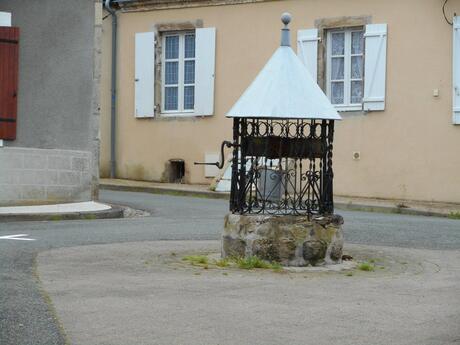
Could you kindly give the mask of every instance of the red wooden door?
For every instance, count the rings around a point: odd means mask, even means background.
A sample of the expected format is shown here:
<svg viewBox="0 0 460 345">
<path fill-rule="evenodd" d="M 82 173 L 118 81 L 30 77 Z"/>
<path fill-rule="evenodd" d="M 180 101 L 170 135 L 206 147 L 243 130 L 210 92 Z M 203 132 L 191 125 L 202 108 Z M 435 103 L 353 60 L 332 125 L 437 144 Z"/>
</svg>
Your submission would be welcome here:
<svg viewBox="0 0 460 345">
<path fill-rule="evenodd" d="M 18 53 L 19 45 L 19 28 L 15 27 L 0 27 L 0 139 L 14 140 L 16 137 L 17 103 L 18 73 L 18 63 L 19 57 Z"/>
</svg>

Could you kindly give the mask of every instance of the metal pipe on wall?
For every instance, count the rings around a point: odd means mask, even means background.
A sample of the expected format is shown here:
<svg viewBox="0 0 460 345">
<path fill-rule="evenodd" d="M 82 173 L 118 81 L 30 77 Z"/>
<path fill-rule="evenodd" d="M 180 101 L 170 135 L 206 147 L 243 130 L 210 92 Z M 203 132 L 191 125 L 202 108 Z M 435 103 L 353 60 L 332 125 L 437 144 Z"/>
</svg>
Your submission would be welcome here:
<svg viewBox="0 0 460 345">
<path fill-rule="evenodd" d="M 106 9 L 110 14 L 112 18 L 112 48 L 111 81 L 111 112 L 110 145 L 110 178 L 116 178 L 116 97 L 117 67 L 117 17 L 116 10 L 111 7 L 111 0 L 105 0 L 104 5 Z"/>
</svg>

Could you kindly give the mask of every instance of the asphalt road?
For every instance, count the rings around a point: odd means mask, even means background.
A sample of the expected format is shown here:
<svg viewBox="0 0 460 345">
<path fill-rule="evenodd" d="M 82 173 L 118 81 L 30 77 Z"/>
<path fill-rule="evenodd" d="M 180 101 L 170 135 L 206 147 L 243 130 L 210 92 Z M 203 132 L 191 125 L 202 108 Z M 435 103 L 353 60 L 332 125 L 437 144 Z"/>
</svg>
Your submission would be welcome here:
<svg viewBox="0 0 460 345">
<path fill-rule="evenodd" d="M 228 208 L 227 201 L 221 200 L 125 192 L 101 191 L 101 201 L 129 206 L 150 211 L 153 216 L 127 219 L 0 223 L 0 236 L 19 234 L 27 234 L 36 241 L 23 241 L 0 239 L 0 345 L 44 345 L 65 344 L 59 326 L 42 293 L 34 273 L 35 257 L 41 251 L 63 247 L 98 244 L 160 240 L 189 240 L 219 239 L 223 218 Z M 345 241 L 352 243 L 420 248 L 456 250 L 460 249 L 460 221 L 441 218 L 343 211 L 337 210 L 345 219 Z"/>
</svg>

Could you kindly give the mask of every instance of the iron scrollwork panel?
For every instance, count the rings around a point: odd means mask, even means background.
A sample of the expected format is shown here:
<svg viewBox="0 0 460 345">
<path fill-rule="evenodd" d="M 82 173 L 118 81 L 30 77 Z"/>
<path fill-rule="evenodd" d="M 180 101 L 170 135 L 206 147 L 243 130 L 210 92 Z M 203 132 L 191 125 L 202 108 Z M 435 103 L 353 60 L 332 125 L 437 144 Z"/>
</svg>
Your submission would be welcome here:
<svg viewBox="0 0 460 345">
<path fill-rule="evenodd" d="M 236 144 L 233 152 L 230 208 L 232 212 L 243 214 L 290 214 L 297 215 L 328 214 L 333 213 L 332 182 L 333 178 L 332 165 L 333 134 L 334 126 L 334 121 L 299 120 L 239 119 L 235 117 L 233 139 Z"/>
</svg>

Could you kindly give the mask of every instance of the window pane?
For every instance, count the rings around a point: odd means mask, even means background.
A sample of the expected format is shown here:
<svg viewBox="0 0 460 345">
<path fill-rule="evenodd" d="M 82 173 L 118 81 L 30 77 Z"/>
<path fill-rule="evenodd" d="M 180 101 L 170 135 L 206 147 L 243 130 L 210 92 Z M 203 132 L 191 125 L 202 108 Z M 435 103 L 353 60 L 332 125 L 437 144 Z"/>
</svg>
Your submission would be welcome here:
<svg viewBox="0 0 460 345">
<path fill-rule="evenodd" d="M 334 104 L 343 104 L 344 102 L 344 83 L 342 82 L 332 82 L 331 85 L 331 103 Z"/>
<path fill-rule="evenodd" d="M 165 67 L 165 85 L 177 84 L 178 82 L 178 62 L 166 62 Z"/>
<path fill-rule="evenodd" d="M 194 109 L 194 86 L 185 86 L 184 89 L 184 109 L 188 110 L 193 109 Z"/>
<path fill-rule="evenodd" d="M 165 110 L 177 110 L 178 108 L 178 87 L 166 87 L 165 90 Z"/>
<path fill-rule="evenodd" d="M 363 70 L 363 60 L 362 56 L 354 56 L 352 57 L 351 58 L 351 78 L 356 79 L 360 79 L 362 78 Z"/>
<path fill-rule="evenodd" d="M 362 31 L 360 32 L 352 32 L 351 52 L 351 54 L 359 54 L 363 53 L 363 33 Z"/>
<path fill-rule="evenodd" d="M 194 58 L 195 56 L 195 34 L 185 35 L 185 58 Z"/>
<path fill-rule="evenodd" d="M 166 36 L 165 42 L 165 53 L 166 59 L 177 59 L 179 54 L 179 36 Z"/>
<path fill-rule="evenodd" d="M 352 81 L 351 84 L 351 103 L 361 103 L 362 101 L 362 81 Z"/>
<path fill-rule="evenodd" d="M 331 79 L 334 80 L 340 80 L 344 78 L 344 58 L 332 58 L 331 61 L 331 67 L 332 65 L 331 72 Z"/>
<path fill-rule="evenodd" d="M 193 84 L 195 81 L 195 61 L 191 60 L 193 61 L 185 61 L 184 66 L 184 83 L 187 84 Z"/>
<path fill-rule="evenodd" d="M 344 53 L 344 47 L 345 35 L 342 31 L 341 33 L 332 33 L 331 36 L 332 55 L 343 55 Z"/>
</svg>

